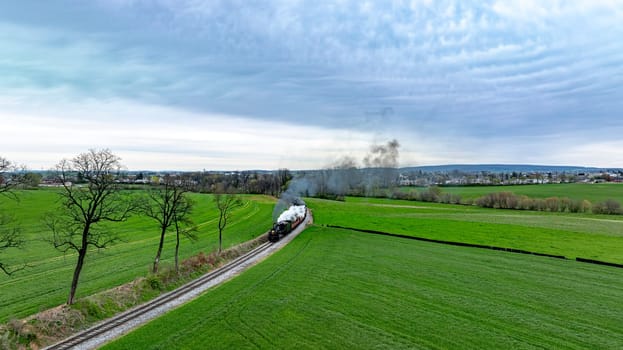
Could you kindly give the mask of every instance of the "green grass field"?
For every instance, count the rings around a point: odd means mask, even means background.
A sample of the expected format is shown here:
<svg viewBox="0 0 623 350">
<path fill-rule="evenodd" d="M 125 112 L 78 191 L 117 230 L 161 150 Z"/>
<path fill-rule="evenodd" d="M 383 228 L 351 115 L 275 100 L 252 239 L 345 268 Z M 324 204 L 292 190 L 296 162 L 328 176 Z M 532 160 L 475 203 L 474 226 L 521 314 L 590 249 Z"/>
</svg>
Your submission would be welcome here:
<svg viewBox="0 0 623 350">
<path fill-rule="evenodd" d="M 580 257 L 618 263 L 623 263 L 623 217 L 587 214 L 556 213 L 479 208 L 472 206 L 464 206 L 381 199 L 349 198 L 342 202 L 314 199 L 309 199 L 308 203 L 314 210 L 316 223 L 323 225 L 334 225 L 388 232 L 441 240 L 497 246 L 565 256 L 572 259 Z"/>
<path fill-rule="evenodd" d="M 578 263 L 573 261 L 435 244 L 314 226 L 277 254 L 246 273 L 187 306 L 122 339 L 110 348 L 293 348 L 509 348 L 619 348 L 623 343 L 623 333 L 616 329 L 623 319 L 623 310 L 617 304 L 623 293 L 620 283 L 623 270 Z M 343 202 L 314 199 L 305 200 L 313 210 L 316 225 L 336 225 L 444 240 L 506 247 L 565 256 L 572 259 L 578 257 L 623 263 L 623 217 L 598 215 L 507 210 L 407 201 L 349 197 Z M 24 316 L 65 302 L 76 255 L 62 255 L 40 239 L 47 231 L 40 221 L 41 213 L 53 208 L 56 195 L 52 190 L 22 191 L 20 203 L 2 201 L 0 205 L 16 214 L 29 241 L 26 249 L 9 251 L 0 258 L 14 265 L 28 261 L 31 267 L 11 277 L 0 276 L 0 320 Z M 126 241 L 108 249 L 90 253 L 77 296 L 85 296 L 146 274 L 152 261 L 158 239 L 155 224 L 145 218 L 136 217 L 115 227 Z M 226 247 L 250 239 L 265 231 L 270 225 L 274 199 L 262 196 L 248 196 L 225 234 Z M 199 225 L 199 243 L 183 242 L 182 254 L 186 256 L 216 248 L 216 214 L 210 195 L 193 194 L 198 203 L 194 219 Z M 173 244 L 171 236 L 165 247 L 164 264 L 172 264 Z M 518 186 L 547 188 L 556 185 Z M 584 196 L 581 191 L 566 196 Z"/>
<path fill-rule="evenodd" d="M 468 199 L 475 199 L 489 193 L 500 192 L 512 192 L 518 195 L 525 195 L 531 198 L 566 197 L 571 199 L 588 200 L 594 203 L 610 199 L 623 200 L 623 184 L 617 183 L 600 183 L 596 184 L 584 183 L 572 183 L 568 184 L 550 184 L 528 185 L 488 186 L 469 186 L 447 187 L 441 187 L 442 193 L 459 194 L 463 200 Z M 403 187 L 402 191 L 417 190 L 425 190 L 421 188 Z"/>
<path fill-rule="evenodd" d="M 278 253 L 229 282 L 208 292 L 194 301 L 150 323 L 109 345 L 104 349 L 254 349 L 258 348 L 307 349 L 446 349 L 617 349 L 623 347 L 623 308 L 620 301 L 623 297 L 623 270 L 563 260 L 414 241 L 405 239 L 372 235 L 343 230 L 314 227 L 309 229 Z M 319 219 L 327 212 L 317 208 Z"/>
<path fill-rule="evenodd" d="M 14 214 L 20 225 L 28 244 L 21 250 L 7 250 L 0 255 L 2 261 L 13 266 L 19 266 L 27 263 L 29 267 L 8 277 L 0 273 L 0 323 L 13 317 L 20 318 L 60 304 L 66 301 L 77 254 L 69 253 L 64 255 L 56 250 L 48 243 L 43 240 L 49 236 L 49 231 L 40 220 L 42 214 L 55 208 L 58 197 L 53 189 L 19 192 L 20 202 L 14 202 L 2 197 L 0 205 L 2 209 Z M 155 222 L 143 217 L 136 216 L 125 222 L 111 225 L 111 229 L 118 232 L 123 241 L 107 249 L 89 252 L 81 277 L 77 295 L 81 297 L 128 282 L 139 276 L 147 275 L 157 249 L 159 231 Z M 228 247 L 253 238 L 267 231 L 271 225 L 271 216 L 275 201 L 271 197 L 259 196 L 246 196 L 243 206 L 235 211 L 231 221 L 224 233 L 224 246 Z M 194 221 L 198 226 L 198 241 L 193 243 L 185 239 L 180 246 L 180 257 L 187 257 L 201 251 L 209 252 L 217 248 L 218 243 L 217 224 L 217 211 L 212 201 L 212 195 L 192 194 L 197 203 L 193 216 Z M 170 235 L 165 243 L 161 266 L 172 265 L 174 250 L 174 235 Z"/>
</svg>

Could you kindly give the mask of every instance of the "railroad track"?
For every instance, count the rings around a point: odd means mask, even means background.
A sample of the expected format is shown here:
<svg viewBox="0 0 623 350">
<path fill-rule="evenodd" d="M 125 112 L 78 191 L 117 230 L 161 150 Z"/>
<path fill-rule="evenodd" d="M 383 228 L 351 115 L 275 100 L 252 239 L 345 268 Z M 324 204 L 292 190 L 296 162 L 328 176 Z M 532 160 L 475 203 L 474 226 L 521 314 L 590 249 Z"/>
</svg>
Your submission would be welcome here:
<svg viewBox="0 0 623 350">
<path fill-rule="evenodd" d="M 93 339 L 118 328 L 131 322 L 145 317 L 151 312 L 163 307 L 167 304 L 177 301 L 203 287 L 217 279 L 237 269 L 271 247 L 274 243 L 266 242 L 247 253 L 237 258 L 220 268 L 206 274 L 201 277 L 182 286 L 170 292 L 164 294 L 146 303 L 133 308 L 100 323 L 80 333 L 74 335 L 60 342 L 50 346 L 44 349 L 55 350 L 81 348 Z"/>
</svg>

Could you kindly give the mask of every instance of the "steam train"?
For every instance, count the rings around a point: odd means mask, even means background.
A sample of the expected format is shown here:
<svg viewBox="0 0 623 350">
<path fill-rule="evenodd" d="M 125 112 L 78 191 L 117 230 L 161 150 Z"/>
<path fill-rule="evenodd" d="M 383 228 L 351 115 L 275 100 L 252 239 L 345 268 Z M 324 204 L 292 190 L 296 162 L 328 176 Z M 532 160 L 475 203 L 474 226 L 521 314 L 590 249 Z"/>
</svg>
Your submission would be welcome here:
<svg viewBox="0 0 623 350">
<path fill-rule="evenodd" d="M 271 242 L 276 242 L 296 228 L 300 224 L 305 220 L 306 216 L 307 210 L 305 205 L 291 205 L 290 208 L 282 213 L 274 224 L 272 229 L 268 232 L 268 240 Z"/>
</svg>

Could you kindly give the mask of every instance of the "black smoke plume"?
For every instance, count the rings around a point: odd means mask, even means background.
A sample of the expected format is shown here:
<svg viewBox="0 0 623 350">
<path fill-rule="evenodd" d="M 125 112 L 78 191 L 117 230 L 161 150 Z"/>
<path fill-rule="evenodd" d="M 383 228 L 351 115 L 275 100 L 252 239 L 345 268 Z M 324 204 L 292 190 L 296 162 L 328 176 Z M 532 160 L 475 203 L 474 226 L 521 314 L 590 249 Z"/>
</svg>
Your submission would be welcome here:
<svg viewBox="0 0 623 350">
<path fill-rule="evenodd" d="M 385 145 L 373 145 L 369 154 L 363 160 L 365 167 L 372 168 L 397 168 L 398 166 L 399 149 L 400 145 L 396 139 L 393 139 Z"/>
<path fill-rule="evenodd" d="M 300 197 L 314 197 L 330 199 L 342 199 L 347 195 L 375 195 L 384 189 L 391 188 L 398 178 L 397 170 L 400 144 L 394 139 L 382 145 L 372 145 L 369 152 L 363 159 L 364 168 L 359 168 L 356 159 L 350 156 L 345 156 L 337 160 L 323 169 L 297 173 L 290 182 L 287 190 L 281 194 L 280 198 L 273 211 L 273 221 L 275 221 L 282 212 L 292 205 L 304 204 Z"/>
</svg>

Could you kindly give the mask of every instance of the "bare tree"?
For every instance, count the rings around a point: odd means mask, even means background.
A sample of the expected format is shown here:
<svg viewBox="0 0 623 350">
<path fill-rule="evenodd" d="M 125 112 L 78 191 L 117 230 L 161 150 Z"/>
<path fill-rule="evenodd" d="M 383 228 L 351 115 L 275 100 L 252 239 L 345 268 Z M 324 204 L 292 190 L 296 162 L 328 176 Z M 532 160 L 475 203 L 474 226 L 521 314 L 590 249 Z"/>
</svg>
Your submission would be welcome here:
<svg viewBox="0 0 623 350">
<path fill-rule="evenodd" d="M 121 169 L 120 158 L 107 149 L 97 150 L 92 149 L 75 157 L 71 160 L 62 160 L 56 167 L 58 174 L 58 179 L 62 184 L 64 190 L 60 194 L 62 200 L 59 211 L 48 215 L 45 221 L 52 232 L 51 244 L 61 252 L 73 251 L 77 252 L 78 256 L 74 271 L 67 303 L 73 304 L 80 276 L 88 249 L 92 246 L 102 250 L 118 239 L 117 235 L 100 225 L 105 222 L 118 222 L 126 220 L 133 208 L 133 201 L 122 195 L 119 185 L 115 182 L 114 175 Z M 82 185 L 73 184 L 73 180 L 79 178 L 86 182 Z"/>
<path fill-rule="evenodd" d="M 0 157 L 0 193 L 1 195 L 15 199 L 18 199 L 13 191 L 19 182 L 17 181 L 16 176 L 17 175 L 11 174 L 16 171 L 17 167 L 10 161 L 3 157 Z"/>
<path fill-rule="evenodd" d="M 24 242 L 22 239 L 19 228 L 13 226 L 14 220 L 12 216 L 1 211 L 0 214 L 0 253 L 7 249 L 21 247 Z M 8 173 L 15 171 L 16 167 L 8 160 L 0 156 L 0 195 L 17 201 L 17 196 L 13 191 L 18 182 Z M 5 274 L 9 275 L 22 268 L 11 269 L 4 263 L 0 262 L 0 268 Z"/>
<path fill-rule="evenodd" d="M 12 222 L 13 222 L 13 218 L 7 215 L 0 214 L 0 252 L 10 248 L 16 248 L 21 247 L 24 243 L 19 228 L 15 227 L 9 227 Z M 10 268 L 4 263 L 0 261 L 0 268 L 6 275 L 10 275 L 15 272 L 19 270 L 23 269 L 23 267 L 19 268 Z"/>
<path fill-rule="evenodd" d="M 217 191 L 214 195 L 214 201 L 219 211 L 219 220 L 218 224 L 219 236 L 219 254 L 222 250 L 222 234 L 229 220 L 233 209 L 242 205 L 242 201 L 240 197 L 234 193 L 222 191 Z"/>
<path fill-rule="evenodd" d="M 175 252 L 176 272 L 178 268 L 179 236 L 181 234 L 193 239 L 192 231 L 182 229 L 182 226 L 190 226 L 191 222 L 189 216 L 193 206 L 192 202 L 185 194 L 190 190 L 184 180 L 175 178 L 167 175 L 159 185 L 148 192 L 148 197 L 141 207 L 141 212 L 156 221 L 160 230 L 160 239 L 156 255 L 153 263 L 152 272 L 157 274 L 164 243 L 165 236 L 170 227 L 174 226 L 176 230 L 176 248 Z"/>
</svg>

